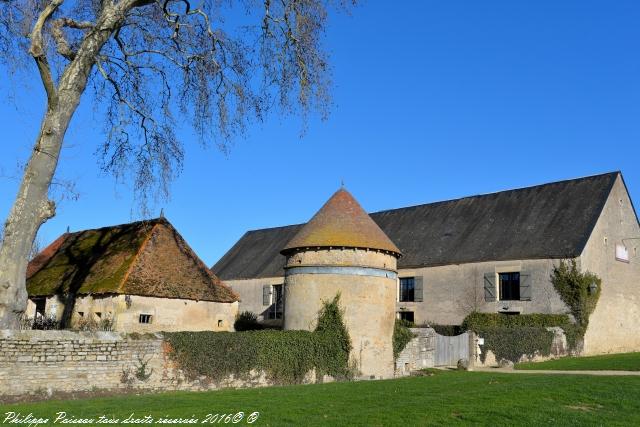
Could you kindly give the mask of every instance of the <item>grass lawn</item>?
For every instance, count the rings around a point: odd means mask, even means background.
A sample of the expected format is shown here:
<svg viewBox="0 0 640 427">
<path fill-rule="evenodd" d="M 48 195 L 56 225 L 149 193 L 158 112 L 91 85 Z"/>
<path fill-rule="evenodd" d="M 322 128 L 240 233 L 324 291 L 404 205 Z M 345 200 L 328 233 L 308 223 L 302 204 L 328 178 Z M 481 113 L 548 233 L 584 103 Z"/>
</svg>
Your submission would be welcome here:
<svg viewBox="0 0 640 427">
<path fill-rule="evenodd" d="M 0 416 L 0 424 L 8 411 L 21 412 L 23 416 L 31 412 L 36 417 L 50 417 L 50 426 L 57 411 L 66 411 L 69 417 L 93 418 L 102 415 L 124 419 L 134 412 L 137 417 L 149 415 L 156 419 L 163 416 L 202 419 L 209 413 L 261 412 L 254 424 L 262 426 L 301 425 L 305 426 L 324 425 L 411 426 L 463 424 L 484 425 L 640 425 L 640 377 L 608 377 L 549 375 L 519 375 L 481 372 L 442 372 L 430 377 L 415 377 L 382 381 L 372 381 L 205 392 L 177 392 L 161 394 L 134 395 L 85 400 L 54 401 L 26 404 L 2 405 Z M 247 424 L 245 418 L 238 425 Z"/>
<path fill-rule="evenodd" d="M 567 357 L 559 359 L 541 362 L 524 363 L 516 364 L 514 369 L 531 370 L 617 370 L 640 371 L 640 352 L 630 353 L 583 357 Z"/>
</svg>

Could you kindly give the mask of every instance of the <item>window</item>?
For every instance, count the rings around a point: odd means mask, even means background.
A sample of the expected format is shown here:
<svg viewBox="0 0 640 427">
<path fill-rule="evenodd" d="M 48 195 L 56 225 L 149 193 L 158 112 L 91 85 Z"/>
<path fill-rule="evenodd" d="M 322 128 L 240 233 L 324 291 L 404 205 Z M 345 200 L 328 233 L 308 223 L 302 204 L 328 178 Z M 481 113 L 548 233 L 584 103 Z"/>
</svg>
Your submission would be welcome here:
<svg viewBox="0 0 640 427">
<path fill-rule="evenodd" d="M 148 314 L 140 314 L 139 317 L 139 323 L 144 324 L 149 324 L 151 323 L 152 315 Z"/>
<path fill-rule="evenodd" d="M 34 302 L 36 306 L 35 313 L 35 317 L 44 317 L 45 315 L 46 303 L 46 299 L 44 298 L 34 298 L 33 301 Z"/>
<path fill-rule="evenodd" d="M 406 278 L 400 278 L 400 283 L 399 302 L 411 302 L 415 301 L 415 277 L 408 277 Z"/>
<path fill-rule="evenodd" d="M 78 311 L 78 315 L 81 317 L 84 317 L 84 312 L 82 311 Z"/>
<path fill-rule="evenodd" d="M 399 319 L 404 320 L 408 322 L 414 323 L 414 312 L 410 311 L 402 311 L 398 313 L 398 315 Z"/>
<path fill-rule="evenodd" d="M 279 284 L 280 285 L 273 285 L 271 293 L 271 304 L 268 310 L 268 319 L 282 319 L 283 315 L 283 285 Z"/>
<path fill-rule="evenodd" d="M 506 273 L 499 273 L 499 299 L 504 301 L 513 300 L 520 300 L 520 272 L 508 272 Z"/>
<path fill-rule="evenodd" d="M 222 327 L 223 325 L 223 320 L 219 319 L 217 322 L 218 327 Z"/>
<path fill-rule="evenodd" d="M 97 320 L 100 320 L 102 317 L 102 312 L 97 312 L 93 313 L 95 314 Z"/>
</svg>

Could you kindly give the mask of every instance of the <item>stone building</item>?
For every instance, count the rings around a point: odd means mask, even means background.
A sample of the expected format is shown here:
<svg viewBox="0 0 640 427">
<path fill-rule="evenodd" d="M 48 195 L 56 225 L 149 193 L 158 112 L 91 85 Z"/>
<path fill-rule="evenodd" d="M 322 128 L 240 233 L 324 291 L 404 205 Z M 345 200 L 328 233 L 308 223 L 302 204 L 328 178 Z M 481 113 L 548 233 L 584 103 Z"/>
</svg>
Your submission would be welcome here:
<svg viewBox="0 0 640 427">
<path fill-rule="evenodd" d="M 285 256 L 284 301 L 284 329 L 301 330 L 313 330 L 323 301 L 329 301 L 340 294 L 340 303 L 344 310 L 344 321 L 352 341 L 351 361 L 364 378 L 392 378 L 394 373 L 392 339 L 394 325 L 397 272 L 396 267 L 399 250 L 346 190 L 342 189 L 335 193 L 306 225 L 301 228 L 281 252 Z"/>
<path fill-rule="evenodd" d="M 118 331 L 137 332 L 192 330 L 232 331 L 238 308 L 238 296 L 215 276 L 197 256 L 171 224 L 163 218 L 153 220 L 63 234 L 30 262 L 27 271 L 27 288 L 29 299 L 26 315 L 31 318 L 51 318 L 62 322 L 63 326 L 75 328 L 105 328 Z"/>
<path fill-rule="evenodd" d="M 371 217 L 404 255 L 398 260 L 395 306 L 396 316 L 422 324 L 458 324 L 472 310 L 510 314 L 543 313 L 565 313 L 569 311 L 549 281 L 553 268 L 561 259 L 575 259 L 581 270 L 595 272 L 602 280 L 602 292 L 585 337 L 585 354 L 640 350 L 640 334 L 636 333 L 640 318 L 640 228 L 637 216 L 621 173 L 614 172 L 605 174 L 501 192 L 372 213 Z M 282 286 L 285 281 L 285 257 L 279 252 L 305 226 L 301 224 L 247 232 L 212 268 L 213 272 L 232 287 L 241 297 L 240 310 L 254 311 L 266 322 L 283 322 Z"/>
</svg>

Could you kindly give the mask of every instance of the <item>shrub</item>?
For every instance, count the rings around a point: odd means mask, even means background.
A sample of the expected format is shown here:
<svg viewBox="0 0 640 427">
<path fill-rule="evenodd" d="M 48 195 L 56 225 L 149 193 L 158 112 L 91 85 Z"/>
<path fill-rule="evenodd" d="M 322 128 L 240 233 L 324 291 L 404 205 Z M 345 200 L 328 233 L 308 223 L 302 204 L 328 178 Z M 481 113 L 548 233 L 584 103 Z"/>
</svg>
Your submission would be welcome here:
<svg viewBox="0 0 640 427">
<path fill-rule="evenodd" d="M 602 282 L 600 278 L 594 274 L 589 272 L 583 273 L 579 271 L 575 259 L 567 261 L 562 260 L 558 266 L 555 266 L 551 277 L 551 281 L 555 289 L 564 303 L 568 306 L 575 320 L 576 327 L 573 338 L 576 342 L 581 341 L 588 326 L 590 316 L 595 308 L 601 292 Z M 589 288 L 592 283 L 596 284 L 595 292 L 591 292 Z"/>
<path fill-rule="evenodd" d="M 486 359 L 487 351 L 490 350 L 495 354 L 497 362 L 504 359 L 517 363 L 523 356 L 532 356 L 536 354 L 547 356 L 550 354 L 554 333 L 541 326 L 529 326 L 507 327 L 499 326 L 497 327 L 486 327 L 476 331 L 479 335 L 483 337 L 485 344 L 481 346 L 481 360 L 483 364 Z"/>
<path fill-rule="evenodd" d="M 393 349 L 394 359 L 397 359 L 398 356 L 406 346 L 414 337 L 414 335 L 409 328 L 414 326 L 413 323 L 400 319 L 396 319 L 394 327 L 393 340 Z"/>
<path fill-rule="evenodd" d="M 258 322 L 256 314 L 250 311 L 243 311 L 237 315 L 234 325 L 234 329 L 237 331 L 258 330 L 263 329 L 263 326 Z"/>
<path fill-rule="evenodd" d="M 575 349 L 578 343 L 577 332 L 578 328 L 571 321 L 568 315 L 544 314 L 508 315 L 497 313 L 483 313 L 473 312 L 464 319 L 462 325 L 464 329 L 473 331 L 486 340 L 482 350 L 481 359 L 484 363 L 487 350 L 491 350 L 496 356 L 497 360 L 505 359 L 517 363 L 522 356 L 532 356 L 536 353 L 546 357 L 550 354 L 554 333 L 545 329 L 549 327 L 561 327 L 565 332 L 569 349 Z"/>
<path fill-rule="evenodd" d="M 319 314 L 318 325 L 315 331 L 285 331 L 269 330 L 234 332 L 186 332 L 164 333 L 164 337 L 171 347 L 170 357 L 176 361 L 188 377 L 192 379 L 203 375 L 214 381 L 223 379 L 233 374 L 237 377 L 246 378 L 252 370 L 265 372 L 268 378 L 275 383 L 280 384 L 300 383 L 308 372 L 315 368 L 317 376 L 330 375 L 337 379 L 349 379 L 353 375 L 349 365 L 350 339 L 342 318 L 342 312 L 339 307 L 339 295 L 332 300 L 324 302 L 323 307 Z"/>
<path fill-rule="evenodd" d="M 426 326 L 433 328 L 439 335 L 448 336 L 456 336 L 462 334 L 467 330 L 461 325 L 450 325 L 434 324 L 430 324 Z"/>
<path fill-rule="evenodd" d="M 537 314 L 509 315 L 498 313 L 486 313 L 472 312 L 463 320 L 462 325 L 463 330 L 469 330 L 476 331 L 483 328 L 490 327 L 511 327 L 526 326 L 531 327 L 535 326 L 540 327 L 562 327 L 571 323 L 567 314 Z"/>
</svg>

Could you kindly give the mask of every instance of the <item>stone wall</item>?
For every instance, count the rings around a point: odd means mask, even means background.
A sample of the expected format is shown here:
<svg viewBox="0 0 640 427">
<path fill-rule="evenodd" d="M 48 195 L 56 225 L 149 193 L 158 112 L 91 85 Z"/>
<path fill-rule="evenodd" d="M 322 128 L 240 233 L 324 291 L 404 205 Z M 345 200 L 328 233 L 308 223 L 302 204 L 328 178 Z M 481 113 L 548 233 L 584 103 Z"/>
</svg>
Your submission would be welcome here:
<svg viewBox="0 0 640 427">
<path fill-rule="evenodd" d="M 567 342 L 566 335 L 562 328 L 558 327 L 548 327 L 547 330 L 553 332 L 554 336 L 552 341 L 550 353 L 547 357 L 539 354 L 527 355 L 522 356 L 519 362 L 539 362 L 572 355 Z M 481 333 L 479 337 L 474 332 L 471 341 L 476 344 L 470 349 L 472 355 L 471 366 L 484 367 L 496 367 L 501 366 L 501 361 L 497 359 L 494 353 L 490 350 L 488 350 L 483 363 L 481 355 L 481 348 L 478 344 L 478 338 L 482 338 Z"/>
<path fill-rule="evenodd" d="M 82 324 L 93 323 L 98 324 L 102 321 L 109 320 L 114 331 L 138 332 L 142 333 L 164 331 L 200 331 L 204 330 L 221 331 L 233 331 L 233 327 L 238 310 L 238 302 L 228 303 L 171 298 L 161 298 L 131 295 L 96 295 L 92 296 L 80 296 L 75 299 L 71 316 L 71 323 L 75 329 L 82 329 Z M 45 316 L 50 318 L 61 319 L 65 308 L 65 302 L 58 296 L 46 297 Z M 25 314 L 30 318 L 35 318 L 36 307 L 33 301 L 29 300 Z M 140 315 L 147 315 L 147 323 L 140 323 Z"/>
<path fill-rule="evenodd" d="M 100 389 L 113 390 L 139 389 L 156 391 L 169 390 L 207 390 L 228 387 L 253 387 L 271 385 L 263 373 L 253 372 L 248 378 L 238 379 L 231 377 L 218 382 L 207 381 L 204 377 L 194 380 L 188 380 L 169 357 L 167 344 L 157 335 L 132 336 L 113 332 L 29 331 L 18 331 L 0 330 L 0 396 L 15 396 L 31 394 L 51 395 L 56 392 L 71 392 L 92 391 Z M 311 372 L 304 382 L 316 381 Z"/>
<path fill-rule="evenodd" d="M 435 353 L 436 332 L 431 328 L 410 328 L 416 337 L 410 341 L 402 352 L 398 356 L 395 363 L 395 377 L 410 375 L 410 372 L 422 369 L 434 367 Z"/>
</svg>

